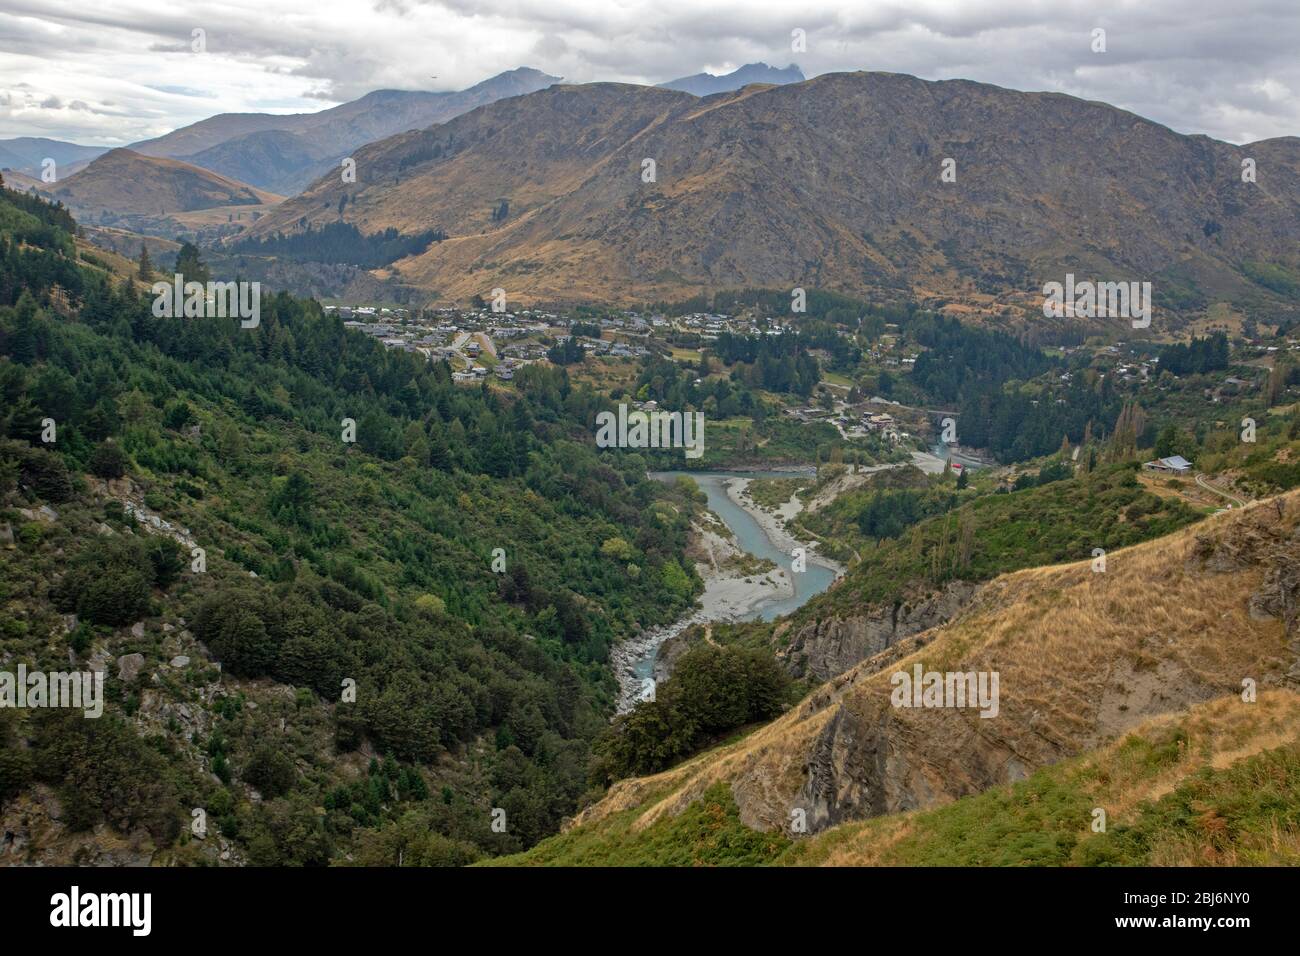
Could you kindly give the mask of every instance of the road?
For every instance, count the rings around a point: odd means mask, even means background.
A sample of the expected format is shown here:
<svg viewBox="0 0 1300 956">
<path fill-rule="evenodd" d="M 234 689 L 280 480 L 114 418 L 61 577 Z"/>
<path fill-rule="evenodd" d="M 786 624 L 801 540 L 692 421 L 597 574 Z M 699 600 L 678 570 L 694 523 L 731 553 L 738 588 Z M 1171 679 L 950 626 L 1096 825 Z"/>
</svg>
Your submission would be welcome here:
<svg viewBox="0 0 1300 956">
<path fill-rule="evenodd" d="M 1246 501 L 1236 496 L 1222 490 L 1208 483 L 1203 473 L 1196 475 L 1195 480 L 1197 485 L 1228 500 L 1238 507 L 1245 507 Z"/>
</svg>

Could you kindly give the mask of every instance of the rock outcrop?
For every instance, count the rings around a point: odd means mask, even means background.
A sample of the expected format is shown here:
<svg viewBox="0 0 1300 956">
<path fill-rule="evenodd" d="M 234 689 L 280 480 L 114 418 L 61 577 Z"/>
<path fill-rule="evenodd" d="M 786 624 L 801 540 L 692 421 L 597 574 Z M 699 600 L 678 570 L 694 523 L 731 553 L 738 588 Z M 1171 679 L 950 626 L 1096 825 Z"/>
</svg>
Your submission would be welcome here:
<svg viewBox="0 0 1300 956">
<path fill-rule="evenodd" d="M 866 607 L 861 614 L 845 618 L 825 618 L 801 625 L 789 624 L 776 632 L 776 638 L 781 641 L 788 635 L 789 643 L 778 649 L 778 656 L 794 676 L 828 680 L 906 638 L 950 621 L 971 602 L 978 590 L 978 584 L 956 581 L 910 602 L 897 605 Z"/>
<path fill-rule="evenodd" d="M 1112 552 L 1105 572 L 1095 572 L 1090 561 L 1018 571 L 985 583 L 952 622 L 898 641 L 823 685 L 789 713 L 740 740 L 656 776 L 618 782 L 603 801 L 583 812 L 578 824 L 638 806 L 637 828 L 684 809 L 716 783 L 729 783 L 744 823 L 760 829 L 786 829 L 801 815 L 811 833 L 848 820 L 918 809 L 1022 779 L 1039 768 L 1112 742 L 1147 720 L 1184 712 L 1210 700 L 1251 707 L 1253 688 L 1286 687 L 1300 670 L 1296 625 L 1300 572 L 1300 491 L 1223 514 L 1169 536 Z M 894 696 L 898 675 L 919 667 L 925 672 L 1000 675 L 996 713 L 946 701 L 901 707 Z"/>
</svg>

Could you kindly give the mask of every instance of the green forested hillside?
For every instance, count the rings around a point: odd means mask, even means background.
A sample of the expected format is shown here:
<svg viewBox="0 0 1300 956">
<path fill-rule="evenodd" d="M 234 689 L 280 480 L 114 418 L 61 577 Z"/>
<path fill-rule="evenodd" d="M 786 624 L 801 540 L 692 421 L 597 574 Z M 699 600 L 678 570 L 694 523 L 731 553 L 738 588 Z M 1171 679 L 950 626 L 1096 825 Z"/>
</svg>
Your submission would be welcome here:
<svg viewBox="0 0 1300 956">
<path fill-rule="evenodd" d="M 821 534 L 840 534 L 861 549 L 863 558 L 837 587 L 796 611 L 795 620 L 846 613 L 865 606 L 901 601 L 911 587 L 940 585 L 952 580 L 981 581 L 1022 568 L 1091 558 L 1094 548 L 1111 550 L 1169 533 L 1199 519 L 1201 514 L 1176 498 L 1162 498 L 1144 489 L 1135 477 L 1136 463 L 1099 466 L 1097 471 L 1061 480 L 1050 463 L 1041 470 L 1045 483 L 1011 492 L 972 496 L 941 485 L 920 491 L 891 489 L 889 476 L 883 485 L 846 494 L 807 523 Z"/>
<path fill-rule="evenodd" d="M 453 386 L 448 370 L 347 331 L 312 302 L 264 296 L 259 327 L 244 330 L 237 319 L 155 319 L 143 287 L 73 263 L 69 221 L 61 209 L 0 192 L 0 532 L 13 543 L 0 549 L 0 666 L 106 668 L 109 705 L 100 721 L 51 710 L 0 711 L 0 800 L 10 804 L 43 785 L 62 797 L 67 835 L 107 822 L 122 832 L 147 831 L 156 850 L 195 861 L 214 857 L 187 834 L 193 808 L 203 808 L 235 858 L 264 863 L 460 863 L 482 854 L 521 849 L 554 829 L 587 787 L 588 744 L 606 723 L 615 685 L 606 662 L 610 643 L 637 627 L 671 620 L 690 604 L 699 583 L 682 555 L 693 502 L 665 484 L 647 480 L 639 458 L 594 449 L 590 430 L 599 398 L 556 369 L 525 368 L 511 396 Z M 493 807 L 506 811 L 504 833 L 491 829 Z M 345 419 L 355 421 L 355 442 L 344 441 Z"/>
</svg>

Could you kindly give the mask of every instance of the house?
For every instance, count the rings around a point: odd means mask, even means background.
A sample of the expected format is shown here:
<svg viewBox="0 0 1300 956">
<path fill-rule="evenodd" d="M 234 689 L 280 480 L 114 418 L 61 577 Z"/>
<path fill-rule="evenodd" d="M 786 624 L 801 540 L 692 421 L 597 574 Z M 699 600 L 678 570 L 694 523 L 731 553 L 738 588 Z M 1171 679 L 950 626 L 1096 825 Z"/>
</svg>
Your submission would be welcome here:
<svg viewBox="0 0 1300 956">
<path fill-rule="evenodd" d="M 1190 472 L 1192 467 L 1191 463 L 1181 456 L 1176 455 L 1170 457 L 1158 459 L 1144 463 L 1143 467 L 1145 470 L 1176 474 L 1186 474 Z"/>
</svg>

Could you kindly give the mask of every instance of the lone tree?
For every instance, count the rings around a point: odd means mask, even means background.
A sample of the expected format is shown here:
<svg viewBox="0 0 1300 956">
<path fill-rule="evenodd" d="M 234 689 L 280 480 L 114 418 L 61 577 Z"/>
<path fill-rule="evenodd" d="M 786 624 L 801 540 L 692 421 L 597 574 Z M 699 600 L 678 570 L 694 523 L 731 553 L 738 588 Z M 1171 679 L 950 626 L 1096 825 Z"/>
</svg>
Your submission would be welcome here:
<svg viewBox="0 0 1300 956">
<path fill-rule="evenodd" d="M 138 261 L 138 278 L 143 281 L 148 282 L 153 278 L 154 272 L 153 266 L 144 243 L 142 243 L 140 254 Z"/>
</svg>

